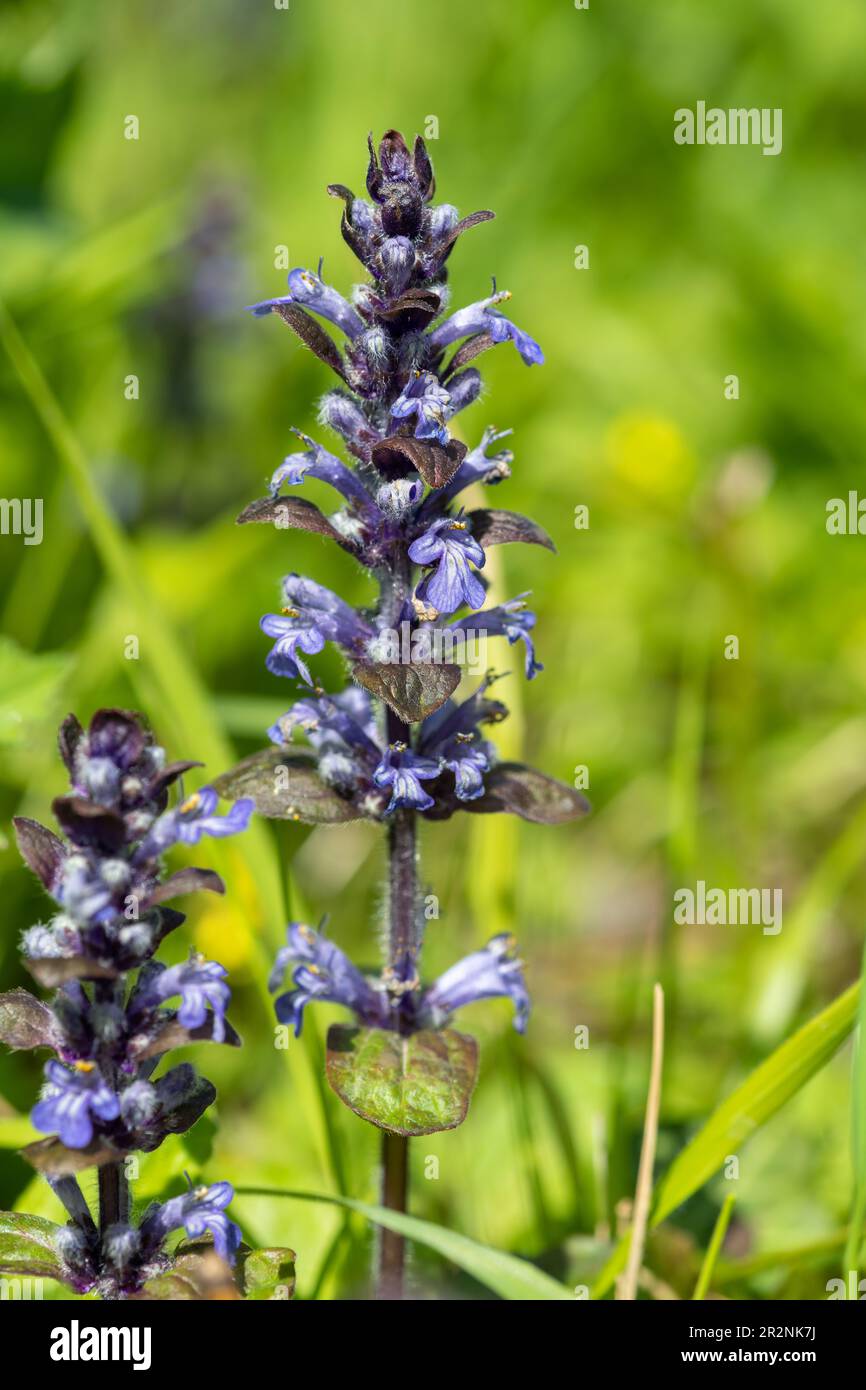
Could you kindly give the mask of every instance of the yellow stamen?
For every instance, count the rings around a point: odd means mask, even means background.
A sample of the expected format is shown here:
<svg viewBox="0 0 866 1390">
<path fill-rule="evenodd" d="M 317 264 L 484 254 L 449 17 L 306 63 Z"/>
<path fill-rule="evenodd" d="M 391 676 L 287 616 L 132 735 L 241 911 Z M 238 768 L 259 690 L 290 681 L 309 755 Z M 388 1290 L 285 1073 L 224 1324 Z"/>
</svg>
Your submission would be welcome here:
<svg viewBox="0 0 866 1390">
<path fill-rule="evenodd" d="M 281 615 L 292 618 L 298 618 L 300 615 L 299 609 L 289 606 L 281 608 Z"/>
<path fill-rule="evenodd" d="M 179 807 L 180 813 L 188 813 L 194 811 L 199 806 L 201 799 L 199 793 L 194 793 L 186 799 Z"/>
<path fill-rule="evenodd" d="M 94 1071 L 95 1067 L 94 1063 L 90 1061 L 84 1061 L 80 1060 L 73 1063 L 74 1069 L 81 1073 L 88 1074 Z"/>
</svg>

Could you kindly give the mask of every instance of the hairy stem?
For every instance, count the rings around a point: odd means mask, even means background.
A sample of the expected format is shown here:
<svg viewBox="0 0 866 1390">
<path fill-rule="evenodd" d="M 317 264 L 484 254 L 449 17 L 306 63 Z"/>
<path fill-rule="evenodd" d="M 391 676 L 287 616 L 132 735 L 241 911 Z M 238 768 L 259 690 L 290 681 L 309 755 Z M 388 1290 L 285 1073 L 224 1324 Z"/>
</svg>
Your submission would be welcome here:
<svg viewBox="0 0 866 1390">
<path fill-rule="evenodd" d="M 393 814 L 388 830 L 389 884 L 389 918 L 388 965 L 397 971 L 405 961 L 407 954 L 414 959 L 420 944 L 417 938 L 416 833 L 414 810 L 400 809 Z"/>
<path fill-rule="evenodd" d="M 417 904 L 416 820 L 414 811 L 402 809 L 395 812 L 388 829 L 389 886 L 389 916 L 388 965 L 399 973 L 408 959 L 409 970 L 413 973 L 419 945 L 416 916 Z M 406 1212 L 408 1196 L 408 1138 L 387 1132 L 383 1135 L 382 1158 L 382 1204 L 395 1211 Z M 402 1300 L 405 1260 L 405 1244 L 403 1236 L 384 1230 L 380 1241 L 377 1298 L 387 1300 Z"/>
<path fill-rule="evenodd" d="M 414 975 L 421 943 L 417 915 L 417 872 L 416 813 L 409 809 L 399 809 L 392 815 L 388 828 L 388 923 L 387 964 L 397 981 Z M 408 1137 L 384 1132 L 382 1146 L 382 1205 L 394 1211 L 406 1212 L 408 1202 Z M 376 1297 L 382 1300 L 401 1300 L 404 1296 L 405 1244 L 403 1236 L 384 1230 L 380 1238 L 378 1275 Z M 380 611 L 394 629 L 398 628 L 411 592 L 411 565 L 405 547 L 398 547 L 392 558 L 390 572 L 381 587 Z M 385 730 L 388 743 L 412 746 L 412 728 L 386 705 L 384 711 Z"/>
<path fill-rule="evenodd" d="M 108 1228 L 115 1223 L 128 1221 L 129 1211 L 129 1189 L 123 1162 L 103 1164 L 98 1170 L 99 1222 L 100 1235 L 104 1237 Z"/>
<path fill-rule="evenodd" d="M 407 1211 L 408 1187 L 408 1137 L 384 1132 L 382 1147 L 382 1205 L 394 1211 L 403 1212 Z M 404 1294 L 405 1242 L 404 1237 L 384 1229 L 380 1235 L 377 1299 L 382 1300 L 401 1300 Z"/>
</svg>

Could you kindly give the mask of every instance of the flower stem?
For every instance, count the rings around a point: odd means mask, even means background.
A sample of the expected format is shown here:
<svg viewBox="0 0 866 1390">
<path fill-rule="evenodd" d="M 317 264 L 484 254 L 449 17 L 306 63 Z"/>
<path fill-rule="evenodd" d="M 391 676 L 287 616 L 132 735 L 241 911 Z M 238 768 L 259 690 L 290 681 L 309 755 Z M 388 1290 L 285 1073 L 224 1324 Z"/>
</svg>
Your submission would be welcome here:
<svg viewBox="0 0 866 1390">
<path fill-rule="evenodd" d="M 403 1212 L 407 1211 L 408 1189 L 408 1138 L 402 1135 L 384 1132 L 382 1147 L 382 1205 L 394 1211 Z M 399 1301 L 404 1295 L 405 1239 L 393 1231 L 382 1230 L 380 1242 L 377 1299 Z"/>
<path fill-rule="evenodd" d="M 389 876 L 389 915 L 388 964 L 394 970 L 399 970 L 407 955 L 414 957 L 420 944 L 417 938 L 416 907 L 416 843 L 415 814 L 412 810 L 400 809 L 395 812 L 389 825 L 388 836 Z"/>
<path fill-rule="evenodd" d="M 388 828 L 389 902 L 388 966 L 399 976 L 406 966 L 413 972 L 420 943 L 418 939 L 417 913 L 416 817 L 414 811 L 403 809 L 395 811 Z M 383 1136 L 382 1159 L 382 1204 L 392 1210 L 406 1212 L 408 1197 L 408 1137 L 386 1132 Z M 387 1300 L 401 1300 L 404 1292 L 405 1242 L 403 1236 L 384 1230 L 380 1242 L 377 1298 Z"/>
<path fill-rule="evenodd" d="M 104 1237 L 107 1230 L 114 1223 L 127 1221 L 129 1212 L 129 1190 L 123 1162 L 102 1164 L 98 1170 L 99 1226 L 100 1235 Z"/>
</svg>

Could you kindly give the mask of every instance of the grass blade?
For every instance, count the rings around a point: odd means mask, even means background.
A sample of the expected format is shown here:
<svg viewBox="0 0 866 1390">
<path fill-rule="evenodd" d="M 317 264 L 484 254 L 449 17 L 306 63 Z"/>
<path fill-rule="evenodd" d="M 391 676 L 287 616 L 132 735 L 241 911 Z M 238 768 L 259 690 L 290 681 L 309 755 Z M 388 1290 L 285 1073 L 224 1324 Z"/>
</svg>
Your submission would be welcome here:
<svg viewBox="0 0 866 1390">
<path fill-rule="evenodd" d="M 716 1262 L 727 1231 L 736 1194 L 731 1193 L 725 1199 L 716 1222 L 702 1265 L 693 1295 L 693 1301 L 703 1301 L 709 1288 Z"/>
<path fill-rule="evenodd" d="M 746 1140 L 787 1102 L 832 1058 L 852 1030 L 857 1017 L 860 983 L 853 985 L 781 1045 L 726 1099 L 672 1164 L 658 1188 L 652 1210 L 651 1227 L 655 1227 L 698 1190 Z M 617 1246 L 595 1284 L 592 1297 L 600 1297 L 607 1293 L 626 1265 L 631 1239 L 629 1232 Z"/>
<path fill-rule="evenodd" d="M 850 1278 L 850 1271 L 855 1271 L 854 1287 L 859 1279 L 859 1256 L 866 1210 L 866 1057 L 863 1052 L 866 1041 L 866 992 L 861 989 L 858 1010 L 856 1040 L 852 1073 L 851 1118 L 851 1130 L 853 1177 L 853 1198 L 848 1240 L 845 1247 L 843 1278 Z M 866 965 L 866 947 L 864 947 L 863 963 L 861 967 L 861 984 Z"/>
<path fill-rule="evenodd" d="M 204 760 L 212 776 L 235 760 L 208 694 L 142 573 L 144 568 L 136 563 L 133 545 L 115 519 L 91 473 L 86 454 L 41 369 L 4 305 L 0 300 L 0 340 L 69 477 L 103 567 L 128 604 L 149 663 L 164 725 L 177 731 L 178 746 Z M 254 820 L 238 844 L 217 846 L 216 861 L 244 860 L 257 896 L 261 918 L 269 929 L 270 945 L 259 933 L 252 934 L 252 946 L 260 964 L 256 975 L 263 1006 L 269 1018 L 271 1006 L 265 982 L 271 963 L 271 945 L 282 944 L 285 894 L 278 860 L 268 829 Z M 318 1114 L 318 1137 L 330 1176 L 342 1189 L 343 1167 L 335 1136 L 328 1126 L 327 1111 Z M 315 1068 L 308 1041 L 290 1065 L 307 1067 L 307 1083 L 323 1096 L 323 1083 Z"/>
<path fill-rule="evenodd" d="M 854 985 L 775 1050 L 722 1104 L 674 1161 L 660 1185 L 653 1208 L 653 1224 L 657 1225 L 707 1181 L 752 1133 L 776 1113 L 834 1055 L 854 1027 L 860 986 Z"/>
<path fill-rule="evenodd" d="M 572 1301 L 574 1296 L 569 1289 L 527 1261 L 507 1253 L 490 1248 L 448 1229 L 412 1216 L 353 1199 L 324 1194 L 254 1187 L 237 1187 L 237 1196 L 262 1196 L 335 1204 L 364 1215 L 368 1220 L 426 1246 L 458 1266 L 503 1299 L 529 1301 Z"/>
<path fill-rule="evenodd" d="M 664 1044 L 664 994 L 658 982 L 653 989 L 653 1019 L 651 1065 L 643 1136 L 633 1212 L 633 1221 L 625 1272 L 617 1292 L 618 1299 L 625 1301 L 636 1300 L 638 1279 L 642 1262 L 651 1198 L 660 1106 Z"/>
</svg>

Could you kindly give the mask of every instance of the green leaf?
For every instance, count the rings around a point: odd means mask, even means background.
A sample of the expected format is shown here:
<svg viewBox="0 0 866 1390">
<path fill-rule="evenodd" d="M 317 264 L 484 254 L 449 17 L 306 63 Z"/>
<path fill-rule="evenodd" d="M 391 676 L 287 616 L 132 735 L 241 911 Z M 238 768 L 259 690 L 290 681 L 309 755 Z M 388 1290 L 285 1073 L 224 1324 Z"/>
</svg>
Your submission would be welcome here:
<svg viewBox="0 0 866 1390">
<path fill-rule="evenodd" d="M 295 1252 L 287 1248 L 264 1248 L 250 1251 L 243 1260 L 242 1279 L 246 1298 L 254 1300 L 288 1300 L 293 1297 L 295 1286 Z"/>
<path fill-rule="evenodd" d="M 860 986 L 856 983 L 775 1050 L 722 1104 L 674 1161 L 656 1190 L 650 1225 L 656 1227 L 699 1189 L 744 1142 L 804 1086 L 834 1055 L 852 1030 L 856 1019 Z M 628 1234 L 620 1241 L 592 1292 L 598 1298 L 608 1291 L 626 1263 L 630 1238 Z"/>
<path fill-rule="evenodd" d="M 438 664 L 427 662 L 398 663 L 358 661 L 352 668 L 353 677 L 374 696 L 383 700 L 407 723 L 422 721 L 437 710 L 453 694 L 461 679 L 461 669 L 452 663 Z"/>
<path fill-rule="evenodd" d="M 49 1009 L 26 990 L 16 989 L 0 995 L 0 1040 L 12 1049 L 30 1049 L 54 1045 L 57 1037 L 57 1021 Z"/>
<path fill-rule="evenodd" d="M 62 654 L 35 655 L 21 648 L 9 638 L 0 636 L 0 746 L 11 746 L 20 742 L 28 726 L 45 719 L 50 715 L 72 663 L 70 657 Z"/>
<path fill-rule="evenodd" d="M 859 985 L 854 985 L 775 1050 L 722 1104 L 674 1161 L 658 1188 L 653 1208 L 653 1224 L 657 1225 L 703 1185 L 743 1143 L 805 1085 L 808 1080 L 828 1062 L 845 1040 L 853 1028 L 857 1012 Z"/>
<path fill-rule="evenodd" d="M 41 1217 L 3 1211 L 0 1215 L 0 1270 L 3 1274 L 24 1275 L 57 1279 L 63 1279 L 63 1269 L 56 1251 L 55 1239 L 62 1227 Z"/>
<path fill-rule="evenodd" d="M 230 1266 L 215 1253 L 209 1243 L 203 1242 L 201 1248 L 182 1253 L 167 1270 L 147 1280 L 139 1297 L 146 1301 L 229 1301 L 241 1299 Z"/>
<path fill-rule="evenodd" d="M 736 1197 L 736 1193 L 731 1193 L 726 1197 L 719 1214 L 699 1274 L 693 1295 L 693 1301 L 703 1301 L 711 1284 L 716 1264 L 728 1227 L 732 1210 Z"/>
<path fill-rule="evenodd" d="M 112 979 L 117 977 L 118 972 L 114 967 L 103 965 L 87 956 L 73 956 L 71 957 L 45 957 L 25 960 L 24 965 L 31 975 L 46 989 L 57 988 L 70 980 L 79 979 L 93 980 L 98 979 Z"/>
<path fill-rule="evenodd" d="M 477 1074 L 477 1045 L 474 1039 L 453 1030 L 423 1030 L 405 1038 L 390 1030 L 333 1025 L 328 1032 L 326 1077 L 335 1093 L 356 1114 L 383 1129 L 400 1135 L 418 1136 L 455 1128 L 465 1119 Z"/>
<path fill-rule="evenodd" d="M 859 1275 L 858 1262 L 866 1210 L 866 1055 L 866 991 L 861 989 L 857 1017 L 857 1026 L 851 1088 L 851 1127 L 853 1182 L 853 1195 L 849 1236 L 846 1246 L 842 1274 L 846 1279 L 850 1270 Z M 861 984 L 866 968 L 866 948 L 865 946 L 861 968 Z"/>
<path fill-rule="evenodd" d="M 519 514 L 504 510 L 483 508 L 469 512 L 467 519 L 471 524 L 473 536 L 485 550 L 493 545 L 519 542 L 540 545 L 554 552 L 556 548 L 549 535 L 537 523 Z"/>
<path fill-rule="evenodd" d="M 273 309 L 310 350 L 342 379 L 346 380 L 345 369 L 340 351 L 329 335 L 305 310 L 295 303 L 281 303 Z"/>
<path fill-rule="evenodd" d="M 401 477 L 414 468 L 428 486 L 435 489 L 443 487 L 452 479 L 459 469 L 467 452 L 465 444 L 455 439 L 450 440 L 446 446 L 408 436 L 388 437 L 374 445 L 371 454 L 374 465 L 385 477 Z"/>
<path fill-rule="evenodd" d="M 485 789 L 483 795 L 463 804 L 462 809 L 477 814 L 507 812 L 533 823 L 547 825 L 563 824 L 588 814 L 591 808 L 589 802 L 580 792 L 534 768 L 515 762 L 504 762 L 495 766 L 485 777 Z"/>
<path fill-rule="evenodd" d="M 302 750 L 278 746 L 271 746 L 245 758 L 233 768 L 214 779 L 213 785 L 221 796 L 231 799 L 250 797 L 254 800 L 257 814 L 272 819 L 286 819 L 311 824 L 336 824 L 361 819 L 363 815 L 351 802 L 321 780 L 315 758 Z"/>
<path fill-rule="evenodd" d="M 353 554 L 357 554 L 357 548 L 351 540 L 341 534 L 316 505 L 303 498 L 278 496 L 262 498 L 250 503 L 237 518 L 237 524 L 241 525 L 253 523 L 270 524 L 279 530 L 288 529 L 299 529 L 325 536 Z"/>
<path fill-rule="evenodd" d="M 390 300 L 387 307 L 379 311 L 379 317 L 396 327 L 399 332 L 420 331 L 438 315 L 442 306 L 441 296 L 432 291 L 419 288 L 415 288 L 406 291 L 397 298 Z"/>
<path fill-rule="evenodd" d="M 87 1147 L 73 1149 L 65 1146 L 57 1136 L 49 1136 L 29 1144 L 21 1150 L 21 1155 L 39 1172 L 56 1177 L 77 1173 L 91 1167 L 119 1161 L 124 1154 L 106 1142 L 94 1138 Z"/>
<path fill-rule="evenodd" d="M 430 1248 L 469 1274 L 503 1299 L 523 1301 L 573 1301 L 574 1295 L 570 1290 L 526 1260 L 481 1244 L 465 1236 L 433 1223 L 379 1206 L 333 1195 L 253 1187 L 239 1187 L 236 1196 L 258 1196 L 329 1203 L 357 1212 L 376 1224 Z"/>
</svg>

